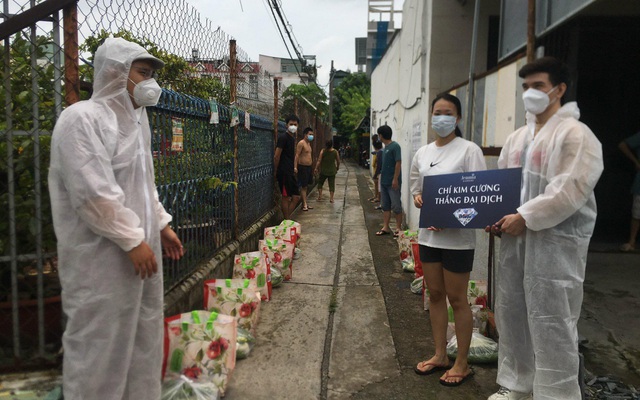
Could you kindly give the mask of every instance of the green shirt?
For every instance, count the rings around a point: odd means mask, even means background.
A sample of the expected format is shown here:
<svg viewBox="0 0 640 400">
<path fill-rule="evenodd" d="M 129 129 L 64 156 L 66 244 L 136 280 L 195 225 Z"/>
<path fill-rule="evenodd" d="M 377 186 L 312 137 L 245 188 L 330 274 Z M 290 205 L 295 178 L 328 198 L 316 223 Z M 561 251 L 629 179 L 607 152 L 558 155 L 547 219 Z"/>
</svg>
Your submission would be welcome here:
<svg viewBox="0 0 640 400">
<path fill-rule="evenodd" d="M 328 150 L 324 148 L 320 168 L 320 173 L 325 176 L 335 176 L 337 173 L 337 167 L 336 162 L 338 152 L 334 149 Z"/>
<path fill-rule="evenodd" d="M 382 164 L 381 175 L 381 184 L 386 185 L 392 185 L 395 168 L 397 162 L 401 160 L 401 149 L 400 145 L 396 142 L 392 141 L 392 142 L 385 146 L 383 150 Z M 398 183 L 401 184 L 401 173 L 398 177 Z"/>
</svg>

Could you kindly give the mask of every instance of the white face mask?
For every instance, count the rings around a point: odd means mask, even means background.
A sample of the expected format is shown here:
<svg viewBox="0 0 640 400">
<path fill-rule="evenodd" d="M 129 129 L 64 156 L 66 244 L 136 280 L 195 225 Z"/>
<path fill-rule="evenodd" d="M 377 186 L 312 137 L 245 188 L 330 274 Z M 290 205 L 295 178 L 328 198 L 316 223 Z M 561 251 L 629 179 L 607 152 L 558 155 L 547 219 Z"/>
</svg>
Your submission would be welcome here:
<svg viewBox="0 0 640 400">
<path fill-rule="evenodd" d="M 297 126 L 293 125 L 289 126 L 288 127 L 288 131 L 293 134 L 295 134 L 297 131 Z"/>
<path fill-rule="evenodd" d="M 544 112 L 549 106 L 551 104 L 549 96 L 558 86 L 554 86 L 550 91 L 546 93 L 540 90 L 535 89 L 531 88 L 525 91 L 522 96 L 525 110 L 534 115 L 538 115 Z"/>
<path fill-rule="evenodd" d="M 431 123 L 432 128 L 436 133 L 439 136 L 443 138 L 446 137 L 454 131 L 456 127 L 457 123 L 457 117 L 448 115 L 433 115 Z"/>
<path fill-rule="evenodd" d="M 162 90 L 154 78 L 142 81 L 135 85 L 133 92 L 133 98 L 135 102 L 138 106 L 154 106 L 157 104 L 162 93 Z"/>
</svg>

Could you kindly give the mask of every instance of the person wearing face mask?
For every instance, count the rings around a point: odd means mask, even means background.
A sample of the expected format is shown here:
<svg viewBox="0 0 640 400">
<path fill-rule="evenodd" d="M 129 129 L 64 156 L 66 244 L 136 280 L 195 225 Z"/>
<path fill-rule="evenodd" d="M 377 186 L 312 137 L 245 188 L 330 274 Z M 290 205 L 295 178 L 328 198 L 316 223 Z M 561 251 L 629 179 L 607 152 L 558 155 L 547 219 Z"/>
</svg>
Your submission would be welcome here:
<svg viewBox="0 0 640 400">
<path fill-rule="evenodd" d="M 162 90 L 151 76 L 165 64 L 137 44 L 118 38 L 109 38 L 95 51 L 94 90 L 91 98 L 68 107 L 60 115 L 52 135 L 49 185 L 54 226 L 58 242 L 59 275 L 62 289 L 62 305 L 67 321 L 63 339 L 63 394 L 66 399 L 159 399 L 162 356 L 163 310 L 162 247 L 167 257 L 177 260 L 183 255 L 182 243 L 169 225 L 172 219 L 158 200 L 151 153 L 150 130 L 145 106 L 156 105 Z"/>
<path fill-rule="evenodd" d="M 510 135 L 503 146 L 498 162 L 499 168 L 522 167 L 521 202 L 516 213 L 506 215 L 488 229 L 501 234 L 500 261 L 496 271 L 496 293 L 495 316 L 500 339 L 497 382 L 501 387 L 489 400 L 537 399 L 574 400 L 582 399 L 579 385 L 578 324 L 581 309 L 587 253 L 597 214 L 594 188 L 603 170 L 603 161 L 601 144 L 591 130 L 578 120 L 580 113 L 575 101 L 562 105 L 561 100 L 567 91 L 570 79 L 568 67 L 553 57 L 543 57 L 523 66 L 518 75 L 523 79 L 523 98 L 527 124 Z"/>
<path fill-rule="evenodd" d="M 295 139 L 298 128 L 299 119 L 296 115 L 291 115 L 286 118 L 287 132 L 279 134 L 274 156 L 274 168 L 276 172 L 276 177 L 282 196 L 281 208 L 283 213 L 284 219 L 289 219 L 298 204 L 300 197 L 297 180 L 295 174 L 295 150 L 296 146 Z"/>
<path fill-rule="evenodd" d="M 471 309 L 467 301 L 467 291 L 470 273 L 473 265 L 475 242 L 475 231 L 470 229 L 441 229 L 437 227 L 419 228 L 418 242 L 421 260 L 430 298 L 429 310 L 435 348 L 435 355 L 417 365 L 413 370 L 420 375 L 428 375 L 444 370 L 439 382 L 446 386 L 459 386 L 474 374 L 467 362 L 473 326 Z M 424 176 L 486 170 L 486 166 L 481 149 L 474 143 L 464 139 L 458 125 L 461 118 L 461 104 L 458 97 L 445 93 L 437 96 L 432 103 L 431 127 L 437 136 L 435 141 L 420 148 L 414 155 L 410 171 L 410 186 L 415 206 L 420 209 L 423 205 L 422 193 Z M 447 341 L 446 336 L 448 322 L 447 297 L 453 309 L 458 350 L 455 362 L 451 367 L 446 352 Z"/>
<path fill-rule="evenodd" d="M 314 133 L 311 127 L 304 128 L 303 139 L 298 142 L 296 149 L 296 153 L 294 163 L 294 171 L 297 175 L 297 180 L 300 191 L 302 203 L 302 210 L 307 211 L 314 208 L 307 203 L 307 188 L 312 183 L 313 175 L 313 161 L 311 143 L 314 139 Z"/>
</svg>

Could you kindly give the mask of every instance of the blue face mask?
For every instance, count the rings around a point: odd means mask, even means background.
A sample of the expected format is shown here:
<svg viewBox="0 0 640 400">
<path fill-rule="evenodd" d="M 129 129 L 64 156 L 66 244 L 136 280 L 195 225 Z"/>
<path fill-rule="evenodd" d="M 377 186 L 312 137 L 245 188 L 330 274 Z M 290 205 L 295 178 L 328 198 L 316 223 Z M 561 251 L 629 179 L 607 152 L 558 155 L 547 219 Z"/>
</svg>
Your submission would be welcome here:
<svg viewBox="0 0 640 400">
<path fill-rule="evenodd" d="M 310 142 L 313 141 L 314 137 L 314 135 L 308 135 L 308 139 Z"/>
<path fill-rule="evenodd" d="M 443 138 L 446 137 L 454 131 L 456 127 L 457 123 L 457 119 L 455 116 L 445 115 L 432 115 L 432 128 L 436 133 L 439 136 Z"/>
</svg>

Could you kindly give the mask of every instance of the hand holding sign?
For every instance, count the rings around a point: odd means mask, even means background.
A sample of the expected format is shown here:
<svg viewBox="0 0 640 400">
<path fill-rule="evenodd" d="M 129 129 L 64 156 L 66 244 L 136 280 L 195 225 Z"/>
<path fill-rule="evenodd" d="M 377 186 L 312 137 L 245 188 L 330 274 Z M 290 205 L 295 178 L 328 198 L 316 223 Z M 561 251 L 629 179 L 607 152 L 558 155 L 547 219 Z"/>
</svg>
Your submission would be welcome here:
<svg viewBox="0 0 640 400">
<path fill-rule="evenodd" d="M 514 214 L 520 203 L 520 192 L 521 172 L 520 168 L 507 169 L 424 176 L 423 192 L 420 198 L 422 204 L 420 216 L 420 228 L 478 228 L 483 229 L 488 226 L 496 224 L 508 229 L 510 234 L 515 234 L 524 230 L 524 221 L 519 214 Z M 417 205 L 415 196 L 413 202 Z"/>
<path fill-rule="evenodd" d="M 506 215 L 498 221 L 495 225 L 498 226 L 501 232 L 516 236 L 520 235 L 525 230 L 526 226 L 526 222 L 522 216 L 518 213 Z"/>
</svg>

